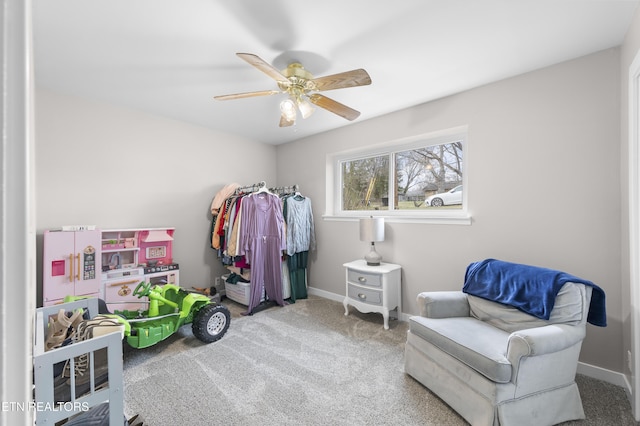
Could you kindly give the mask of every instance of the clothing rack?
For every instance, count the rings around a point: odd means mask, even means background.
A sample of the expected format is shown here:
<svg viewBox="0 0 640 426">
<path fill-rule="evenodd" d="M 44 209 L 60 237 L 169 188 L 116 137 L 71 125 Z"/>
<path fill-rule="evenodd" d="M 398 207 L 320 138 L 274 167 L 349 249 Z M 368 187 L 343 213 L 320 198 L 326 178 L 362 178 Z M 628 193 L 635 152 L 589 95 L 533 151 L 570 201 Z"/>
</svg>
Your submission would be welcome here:
<svg viewBox="0 0 640 426">
<path fill-rule="evenodd" d="M 293 301 L 307 297 L 307 272 L 308 252 L 315 249 L 315 235 L 310 198 L 300 196 L 300 187 L 296 184 L 285 186 L 267 187 L 265 180 L 250 185 L 230 184 L 218 192 L 214 198 L 211 209 L 213 218 L 210 232 L 211 246 L 217 253 L 223 264 L 229 268 L 239 268 L 240 275 L 244 274 L 243 269 L 252 265 L 256 267 L 251 269 L 251 278 L 245 277 L 249 281 L 250 299 L 246 301 L 246 290 L 243 298 L 237 301 L 248 306 L 246 314 L 256 312 L 264 307 L 289 300 Z M 257 203 L 266 203 L 274 207 L 281 206 L 282 212 L 277 208 L 269 208 L 273 215 L 266 218 L 270 222 L 258 221 L 255 217 Z M 266 301 L 256 304 L 254 290 L 251 279 L 258 283 L 262 282 L 265 287 Z M 262 236 L 264 244 L 260 244 L 260 250 L 246 250 L 252 240 Z M 250 194 L 266 192 L 281 200 L 276 200 L 271 197 L 252 198 Z M 278 280 L 283 285 L 282 301 L 269 299 L 280 298 Z M 255 226 L 251 226 L 251 219 L 256 222 Z M 291 226 L 286 226 L 287 217 Z M 262 230 L 256 225 L 264 225 Z M 267 224 L 274 229 L 266 229 Z"/>
</svg>

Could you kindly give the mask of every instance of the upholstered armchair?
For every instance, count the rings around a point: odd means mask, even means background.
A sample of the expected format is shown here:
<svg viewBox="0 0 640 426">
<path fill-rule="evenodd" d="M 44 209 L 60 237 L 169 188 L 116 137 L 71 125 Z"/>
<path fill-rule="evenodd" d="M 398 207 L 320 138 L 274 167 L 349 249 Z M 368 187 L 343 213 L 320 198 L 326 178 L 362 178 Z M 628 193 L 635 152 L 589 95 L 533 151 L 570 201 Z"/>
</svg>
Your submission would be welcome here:
<svg viewBox="0 0 640 426">
<path fill-rule="evenodd" d="M 424 292 L 417 296 L 420 314 L 410 318 L 405 353 L 405 371 L 437 395 L 472 425 L 548 425 L 585 417 L 575 377 L 580 350 L 588 321 L 600 326 L 606 326 L 606 314 L 604 308 L 604 292 L 592 283 L 561 272 L 489 259 L 469 265 L 462 291 Z"/>
</svg>

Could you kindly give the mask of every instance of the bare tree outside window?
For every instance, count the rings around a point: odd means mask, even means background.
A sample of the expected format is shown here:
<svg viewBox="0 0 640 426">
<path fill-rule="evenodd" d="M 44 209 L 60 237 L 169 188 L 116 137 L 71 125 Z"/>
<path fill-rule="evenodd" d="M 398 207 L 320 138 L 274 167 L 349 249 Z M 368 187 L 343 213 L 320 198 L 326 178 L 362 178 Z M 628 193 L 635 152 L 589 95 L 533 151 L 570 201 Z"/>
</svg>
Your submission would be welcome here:
<svg viewBox="0 0 640 426">
<path fill-rule="evenodd" d="M 343 210 L 384 210 L 388 209 L 389 167 L 389 159 L 388 155 L 384 155 L 362 159 L 342 162 L 342 187 L 343 185 L 342 198 Z"/>
<path fill-rule="evenodd" d="M 453 142 L 395 153 L 397 182 L 396 201 L 396 210 L 413 209 L 421 207 L 429 196 L 446 192 L 462 184 L 463 171 L 462 173 L 463 157 L 462 142 Z M 455 202 L 450 204 L 450 208 L 462 208 L 461 199 L 459 203 Z"/>
</svg>

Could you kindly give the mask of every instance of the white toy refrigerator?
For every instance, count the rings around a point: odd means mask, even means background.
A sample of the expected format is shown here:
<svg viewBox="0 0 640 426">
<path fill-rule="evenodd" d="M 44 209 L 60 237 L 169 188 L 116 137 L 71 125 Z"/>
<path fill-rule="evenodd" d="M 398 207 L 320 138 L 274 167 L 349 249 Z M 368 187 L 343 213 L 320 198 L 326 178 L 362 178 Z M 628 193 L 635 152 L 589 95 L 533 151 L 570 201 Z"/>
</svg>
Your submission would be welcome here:
<svg viewBox="0 0 640 426">
<path fill-rule="evenodd" d="M 101 241 L 101 234 L 99 230 L 91 229 L 89 230 L 53 230 L 44 232 L 43 259 L 43 306 L 49 306 L 61 303 L 66 296 L 99 296 L 101 283 L 101 257 L 100 253 Z"/>
</svg>

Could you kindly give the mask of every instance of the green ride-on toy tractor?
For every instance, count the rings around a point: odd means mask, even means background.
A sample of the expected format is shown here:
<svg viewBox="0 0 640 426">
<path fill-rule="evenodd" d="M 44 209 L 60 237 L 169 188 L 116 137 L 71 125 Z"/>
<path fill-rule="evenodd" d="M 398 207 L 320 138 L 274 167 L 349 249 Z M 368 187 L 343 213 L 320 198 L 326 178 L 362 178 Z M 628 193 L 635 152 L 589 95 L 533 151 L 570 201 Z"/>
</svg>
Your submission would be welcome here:
<svg viewBox="0 0 640 426">
<path fill-rule="evenodd" d="M 230 324 L 230 314 L 227 308 L 212 301 L 205 295 L 188 292 L 178 286 L 171 284 L 158 285 L 154 286 L 150 283 L 140 282 L 132 293 L 140 298 L 146 297 L 150 300 L 148 310 L 144 311 L 115 310 L 111 316 L 116 317 L 125 327 L 125 338 L 128 344 L 135 348 L 145 348 L 153 345 L 165 339 L 173 334 L 183 325 L 191 323 L 194 336 L 205 343 L 211 343 L 221 339 L 228 329 Z"/>
</svg>

